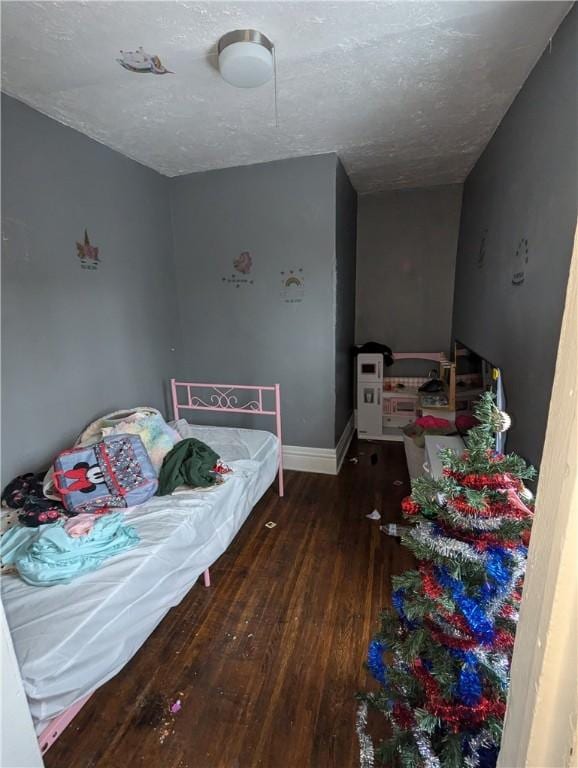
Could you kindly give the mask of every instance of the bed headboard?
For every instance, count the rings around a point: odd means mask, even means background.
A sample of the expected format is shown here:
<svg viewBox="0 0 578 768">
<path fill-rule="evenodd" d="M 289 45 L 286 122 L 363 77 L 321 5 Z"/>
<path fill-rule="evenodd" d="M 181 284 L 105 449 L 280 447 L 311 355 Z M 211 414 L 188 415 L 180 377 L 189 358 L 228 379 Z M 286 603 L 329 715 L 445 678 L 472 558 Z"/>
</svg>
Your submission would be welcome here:
<svg viewBox="0 0 578 768">
<path fill-rule="evenodd" d="M 279 441 L 279 495 L 283 497 L 282 441 L 280 395 L 280 385 L 248 385 L 183 382 L 171 378 L 171 388 L 173 416 L 175 420 L 181 419 L 180 411 L 194 411 L 247 414 L 269 416 L 275 417 L 275 431 Z M 272 401 L 273 405 L 268 404 Z"/>
</svg>

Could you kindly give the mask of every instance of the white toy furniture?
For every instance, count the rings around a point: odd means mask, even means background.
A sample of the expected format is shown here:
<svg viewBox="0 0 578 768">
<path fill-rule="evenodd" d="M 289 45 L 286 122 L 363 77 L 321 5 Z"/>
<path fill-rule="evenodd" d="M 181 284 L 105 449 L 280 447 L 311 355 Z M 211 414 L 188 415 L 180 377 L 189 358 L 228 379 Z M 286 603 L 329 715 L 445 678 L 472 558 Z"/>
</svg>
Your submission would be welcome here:
<svg viewBox="0 0 578 768">
<path fill-rule="evenodd" d="M 403 442 L 402 427 L 416 419 L 420 412 L 420 398 L 419 387 L 428 380 L 427 377 L 384 377 L 382 353 L 359 353 L 357 357 L 356 369 L 357 389 L 357 428 L 359 438 L 365 439 Z M 395 361 L 406 359 L 418 359 L 430 361 L 441 366 L 446 360 L 443 353 L 394 353 L 393 357 Z"/>
</svg>

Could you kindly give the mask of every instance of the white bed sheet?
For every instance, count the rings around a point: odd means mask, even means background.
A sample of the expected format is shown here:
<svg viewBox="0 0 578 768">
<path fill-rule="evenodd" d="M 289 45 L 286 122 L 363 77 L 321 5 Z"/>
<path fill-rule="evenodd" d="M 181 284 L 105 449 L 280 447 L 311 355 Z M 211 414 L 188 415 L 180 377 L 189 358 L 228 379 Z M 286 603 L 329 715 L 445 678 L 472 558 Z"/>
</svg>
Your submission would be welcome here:
<svg viewBox="0 0 578 768">
<path fill-rule="evenodd" d="M 220 487 L 203 490 L 178 491 L 171 496 L 155 497 L 143 505 L 126 511 L 126 519 L 138 530 L 140 545 L 109 560 L 101 568 L 68 584 L 43 588 L 26 585 L 17 575 L 3 575 L 2 596 L 35 726 L 38 733 L 57 715 L 114 676 L 137 651 L 172 606 L 178 604 L 203 572 L 226 550 L 254 506 L 274 480 L 278 467 L 279 441 L 273 434 L 265 431 L 189 426 L 188 436 L 197 437 L 213 447 L 234 470 Z M 248 458 L 234 458 L 246 454 Z"/>
</svg>

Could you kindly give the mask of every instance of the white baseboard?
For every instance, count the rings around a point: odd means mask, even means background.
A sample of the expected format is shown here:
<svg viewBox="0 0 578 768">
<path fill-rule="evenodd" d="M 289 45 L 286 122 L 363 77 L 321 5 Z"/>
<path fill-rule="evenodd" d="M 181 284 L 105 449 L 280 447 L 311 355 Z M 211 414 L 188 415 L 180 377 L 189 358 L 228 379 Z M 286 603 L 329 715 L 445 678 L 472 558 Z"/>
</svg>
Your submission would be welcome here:
<svg viewBox="0 0 578 768">
<path fill-rule="evenodd" d="M 284 468 L 288 470 L 337 475 L 347 451 L 354 433 L 353 416 L 346 426 L 336 447 L 332 449 L 317 448 L 283 445 L 283 460 Z"/>
<path fill-rule="evenodd" d="M 285 469 L 290 470 L 336 475 L 336 454 L 335 449 L 311 448 L 307 447 L 283 445 L 283 463 Z"/>
</svg>

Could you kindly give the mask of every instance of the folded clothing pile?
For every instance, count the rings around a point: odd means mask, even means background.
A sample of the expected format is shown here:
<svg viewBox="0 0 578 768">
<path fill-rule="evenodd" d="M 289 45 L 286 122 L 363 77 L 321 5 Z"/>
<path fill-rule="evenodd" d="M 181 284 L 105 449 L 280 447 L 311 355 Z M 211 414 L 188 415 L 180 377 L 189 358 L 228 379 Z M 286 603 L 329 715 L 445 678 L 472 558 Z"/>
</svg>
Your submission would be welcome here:
<svg viewBox="0 0 578 768">
<path fill-rule="evenodd" d="M 361 353 L 368 354 L 383 354 L 384 366 L 389 366 L 393 365 L 394 359 L 392 350 L 388 346 L 378 342 L 369 341 L 361 345 L 354 345 L 353 350 L 354 357 Z"/>
<path fill-rule="evenodd" d="M 412 439 L 416 446 L 423 448 L 425 445 L 425 435 L 449 435 L 456 434 L 456 429 L 454 424 L 448 420 L 432 416 L 426 416 L 419 418 L 403 427 L 402 431 L 405 436 Z"/>
<path fill-rule="evenodd" d="M 23 526 L 34 527 L 48 523 L 53 523 L 64 516 L 74 515 L 74 512 L 66 511 L 61 502 L 46 498 L 43 493 L 43 478 L 45 473 L 28 473 L 17 477 L 8 484 L 4 489 L 1 497 L 2 505 L 13 510 L 17 510 L 18 520 Z"/>
<path fill-rule="evenodd" d="M 208 487 L 219 482 L 224 471 L 219 466 L 219 455 L 203 442 L 195 438 L 186 438 L 178 443 L 165 457 L 159 475 L 159 482 L 157 495 L 167 495 L 171 493 L 178 487 L 184 485 L 191 487 Z"/>
<path fill-rule="evenodd" d="M 461 414 L 456 416 L 455 425 L 456 423 L 456 428 L 461 435 L 465 435 L 472 428 L 478 425 L 479 423 L 478 419 L 471 414 Z"/>
<path fill-rule="evenodd" d="M 11 528 L 2 538 L 2 561 L 5 566 L 13 565 L 23 580 L 34 586 L 48 586 L 68 583 L 75 577 L 97 569 L 106 559 L 138 544 L 139 538 L 134 528 L 126 525 L 123 521 L 123 513 L 117 512 L 96 518 L 90 530 L 81 536 L 72 536 L 66 531 L 63 520 L 34 529 L 22 527 Z"/>
</svg>

